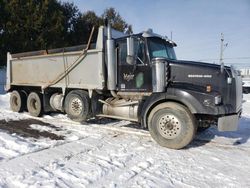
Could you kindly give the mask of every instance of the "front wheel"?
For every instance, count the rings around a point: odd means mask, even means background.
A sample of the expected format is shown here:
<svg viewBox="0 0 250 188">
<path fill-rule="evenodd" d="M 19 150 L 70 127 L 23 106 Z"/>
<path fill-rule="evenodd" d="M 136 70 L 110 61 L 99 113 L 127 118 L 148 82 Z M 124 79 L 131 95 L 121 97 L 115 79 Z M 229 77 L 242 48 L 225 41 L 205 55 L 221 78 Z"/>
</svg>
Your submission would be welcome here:
<svg viewBox="0 0 250 188">
<path fill-rule="evenodd" d="M 75 121 L 79 122 L 86 121 L 87 119 L 90 115 L 90 100 L 87 92 L 80 90 L 74 90 L 67 94 L 64 107 L 67 114 L 69 118 Z"/>
<path fill-rule="evenodd" d="M 148 117 L 148 125 L 149 131 L 153 139 L 160 145 L 164 147 L 175 149 L 180 149 L 188 145 L 193 139 L 195 135 L 197 128 L 194 117 L 186 107 L 180 104 L 172 102 L 168 102 L 157 105 L 151 112 Z"/>
</svg>

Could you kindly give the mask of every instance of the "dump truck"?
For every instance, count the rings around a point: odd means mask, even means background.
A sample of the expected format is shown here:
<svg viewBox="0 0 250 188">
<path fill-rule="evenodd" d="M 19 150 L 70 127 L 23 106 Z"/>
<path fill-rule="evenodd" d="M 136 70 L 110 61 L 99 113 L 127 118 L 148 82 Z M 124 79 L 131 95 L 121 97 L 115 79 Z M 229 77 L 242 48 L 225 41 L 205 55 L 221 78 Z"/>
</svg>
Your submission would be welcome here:
<svg viewBox="0 0 250 188">
<path fill-rule="evenodd" d="M 141 127 L 149 131 L 153 139 L 163 147 L 178 149 L 185 147 L 192 141 L 198 129 L 204 129 L 212 125 L 217 125 L 219 131 L 237 131 L 238 122 L 242 109 L 242 80 L 239 72 L 232 67 L 199 62 L 177 60 L 174 48 L 178 45 L 166 37 L 154 33 L 152 29 L 136 34 L 125 34 L 112 29 L 108 23 L 107 25 L 99 27 L 96 40 L 92 38 L 92 33 L 87 45 L 59 49 L 13 54 L 7 53 L 7 74 L 6 91 L 11 92 L 10 99 L 11 109 L 15 112 L 21 112 L 26 110 L 33 116 L 41 116 L 45 112 L 65 112 L 69 118 L 75 121 L 83 122 L 89 119 L 102 117 L 116 119 L 126 120 L 139 123 Z"/>
</svg>

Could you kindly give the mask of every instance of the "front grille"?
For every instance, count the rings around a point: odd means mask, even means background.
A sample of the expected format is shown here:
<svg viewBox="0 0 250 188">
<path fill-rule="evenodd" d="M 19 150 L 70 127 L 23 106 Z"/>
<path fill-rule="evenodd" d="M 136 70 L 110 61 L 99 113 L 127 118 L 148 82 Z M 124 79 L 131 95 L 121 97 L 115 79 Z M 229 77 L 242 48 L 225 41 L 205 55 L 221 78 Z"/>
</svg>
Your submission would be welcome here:
<svg viewBox="0 0 250 188">
<path fill-rule="evenodd" d="M 167 87 L 170 77 L 170 67 L 168 62 L 166 62 L 165 65 L 165 73 L 166 71 L 165 76 L 166 74 L 165 79 L 166 85 Z"/>
</svg>

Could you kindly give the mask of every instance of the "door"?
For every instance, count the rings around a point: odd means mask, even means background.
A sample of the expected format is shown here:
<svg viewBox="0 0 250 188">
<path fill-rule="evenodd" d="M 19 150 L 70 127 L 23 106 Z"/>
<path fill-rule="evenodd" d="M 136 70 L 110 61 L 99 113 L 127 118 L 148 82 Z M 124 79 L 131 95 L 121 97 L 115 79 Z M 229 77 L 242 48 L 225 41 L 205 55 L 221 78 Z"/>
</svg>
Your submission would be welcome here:
<svg viewBox="0 0 250 188">
<path fill-rule="evenodd" d="M 142 39 L 138 38 L 135 38 L 135 48 L 134 46 L 135 52 L 135 62 L 136 63 L 132 64 L 127 63 L 127 47 L 126 38 L 117 42 L 118 50 L 118 89 L 119 91 L 130 92 L 148 92 L 152 91 L 152 74 L 150 65 L 146 54 L 146 50 L 145 43 Z"/>
</svg>

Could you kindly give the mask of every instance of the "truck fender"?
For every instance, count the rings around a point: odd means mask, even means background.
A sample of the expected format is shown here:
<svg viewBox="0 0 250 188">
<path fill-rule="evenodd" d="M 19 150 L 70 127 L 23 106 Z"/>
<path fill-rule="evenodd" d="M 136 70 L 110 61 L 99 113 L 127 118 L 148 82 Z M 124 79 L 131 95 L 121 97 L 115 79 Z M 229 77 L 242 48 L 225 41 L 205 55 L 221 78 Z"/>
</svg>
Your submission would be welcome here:
<svg viewBox="0 0 250 188">
<path fill-rule="evenodd" d="M 163 102 L 172 101 L 185 105 L 190 111 L 192 114 L 201 113 L 204 111 L 203 105 L 189 92 L 186 90 L 184 90 L 176 88 L 168 88 L 167 92 L 165 93 L 155 93 L 150 96 L 141 106 L 139 109 L 138 116 L 141 121 L 141 124 L 142 128 L 147 128 L 147 118 L 151 110 L 157 105 Z"/>
</svg>

